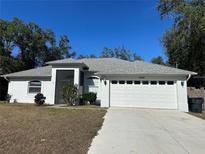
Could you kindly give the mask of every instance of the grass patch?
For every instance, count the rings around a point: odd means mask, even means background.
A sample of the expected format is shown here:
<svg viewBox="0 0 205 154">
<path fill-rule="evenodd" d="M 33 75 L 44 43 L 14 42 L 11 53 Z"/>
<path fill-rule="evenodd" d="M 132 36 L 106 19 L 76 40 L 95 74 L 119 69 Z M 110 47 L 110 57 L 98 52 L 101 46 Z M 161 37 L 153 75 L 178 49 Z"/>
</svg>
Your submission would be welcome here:
<svg viewBox="0 0 205 154">
<path fill-rule="evenodd" d="M 7 101 L 0 101 L 0 105 L 1 104 L 9 103 Z"/>
<path fill-rule="evenodd" d="M 83 109 L 82 110 L 54 108 L 41 107 L 30 104 L 8 104 L 0 103 L 0 153 L 15 153 L 28 154 L 26 153 L 34 154 L 39 153 L 48 154 L 52 153 L 61 154 L 67 153 L 72 154 L 81 154 L 86 153 L 89 147 L 93 137 L 97 134 L 97 131 L 101 128 L 106 110 L 102 109 L 93 110 Z"/>
</svg>

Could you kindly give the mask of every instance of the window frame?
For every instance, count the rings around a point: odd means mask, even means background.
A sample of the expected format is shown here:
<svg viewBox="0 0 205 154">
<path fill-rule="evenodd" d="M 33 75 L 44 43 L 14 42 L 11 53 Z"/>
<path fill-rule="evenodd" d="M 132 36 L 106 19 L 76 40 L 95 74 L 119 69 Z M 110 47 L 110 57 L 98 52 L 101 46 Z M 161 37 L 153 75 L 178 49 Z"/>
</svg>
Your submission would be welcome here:
<svg viewBox="0 0 205 154">
<path fill-rule="evenodd" d="M 42 82 L 39 80 L 31 80 L 33 81 L 29 81 L 28 84 L 28 91 L 27 89 L 28 94 L 34 94 L 41 93 L 42 86 Z M 32 92 L 31 93 L 30 88 L 36 88 L 41 89 L 37 92 Z M 38 82 L 41 84 L 37 85 L 31 85 L 32 82 Z"/>
<path fill-rule="evenodd" d="M 97 76 L 90 76 L 86 78 L 89 80 L 97 80 L 101 79 Z"/>
</svg>

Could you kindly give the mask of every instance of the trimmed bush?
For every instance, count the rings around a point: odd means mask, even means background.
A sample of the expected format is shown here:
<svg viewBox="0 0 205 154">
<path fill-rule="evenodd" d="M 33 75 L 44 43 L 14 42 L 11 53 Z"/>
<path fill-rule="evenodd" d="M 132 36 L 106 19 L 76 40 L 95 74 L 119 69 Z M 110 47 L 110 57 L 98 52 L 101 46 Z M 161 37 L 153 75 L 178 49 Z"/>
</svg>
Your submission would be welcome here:
<svg viewBox="0 0 205 154">
<path fill-rule="evenodd" d="M 41 93 L 39 93 L 35 95 L 35 97 L 34 102 L 37 103 L 35 104 L 39 106 L 44 104 L 45 102 L 46 97 L 43 97 L 45 96 Z"/>
<path fill-rule="evenodd" d="M 94 104 L 97 98 L 97 97 L 96 93 L 90 92 L 86 93 L 85 92 L 82 96 L 84 101 L 88 101 L 91 103 L 89 104 Z"/>
</svg>

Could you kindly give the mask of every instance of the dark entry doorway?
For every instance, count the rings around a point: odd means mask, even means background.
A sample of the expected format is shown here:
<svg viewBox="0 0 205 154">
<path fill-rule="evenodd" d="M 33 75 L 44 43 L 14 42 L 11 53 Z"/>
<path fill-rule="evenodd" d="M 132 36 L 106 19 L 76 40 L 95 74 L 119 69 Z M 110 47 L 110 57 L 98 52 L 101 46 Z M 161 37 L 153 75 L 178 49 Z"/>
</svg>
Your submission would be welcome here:
<svg viewBox="0 0 205 154">
<path fill-rule="evenodd" d="M 68 83 L 74 84 L 74 70 L 57 70 L 56 73 L 56 81 L 55 96 L 55 104 L 63 104 L 65 103 L 62 96 L 63 92 L 63 87 L 68 84 L 70 84 Z"/>
</svg>

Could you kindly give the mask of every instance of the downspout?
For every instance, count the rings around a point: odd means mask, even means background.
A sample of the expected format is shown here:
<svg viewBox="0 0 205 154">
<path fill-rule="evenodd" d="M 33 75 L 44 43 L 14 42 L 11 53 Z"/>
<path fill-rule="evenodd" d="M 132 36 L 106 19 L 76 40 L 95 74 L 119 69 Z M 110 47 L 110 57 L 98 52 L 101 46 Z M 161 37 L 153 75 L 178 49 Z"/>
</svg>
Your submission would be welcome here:
<svg viewBox="0 0 205 154">
<path fill-rule="evenodd" d="M 191 74 L 189 74 L 186 80 L 186 91 L 188 87 L 187 88 L 187 84 L 190 78 L 191 78 Z M 188 101 L 188 91 L 187 93 L 187 101 Z M 188 106 L 188 110 L 189 112 L 189 108 Z M 187 102 L 187 103 L 188 103 L 188 102 Z"/>
</svg>

